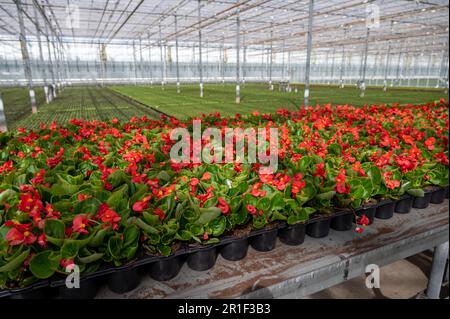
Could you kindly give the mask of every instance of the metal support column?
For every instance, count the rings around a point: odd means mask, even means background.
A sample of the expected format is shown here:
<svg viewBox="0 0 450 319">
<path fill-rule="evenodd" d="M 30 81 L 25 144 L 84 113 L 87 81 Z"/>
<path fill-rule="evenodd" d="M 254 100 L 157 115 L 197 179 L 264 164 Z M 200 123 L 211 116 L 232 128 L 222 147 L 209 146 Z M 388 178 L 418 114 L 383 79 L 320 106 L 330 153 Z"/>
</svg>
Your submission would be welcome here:
<svg viewBox="0 0 450 319">
<path fill-rule="evenodd" d="M 331 68 L 330 81 L 332 85 L 333 83 L 334 76 L 335 60 L 335 55 L 336 51 L 334 47 L 333 49 L 332 54 L 332 63 Z"/>
<path fill-rule="evenodd" d="M 365 85 L 366 72 L 367 64 L 368 50 L 369 36 L 370 32 L 370 28 L 367 28 L 366 38 L 364 52 L 364 60 L 362 70 L 362 74 L 360 86 L 360 96 L 362 99 L 365 95 L 366 83 Z"/>
<path fill-rule="evenodd" d="M 201 0 L 198 0 L 198 24 L 199 44 L 199 78 L 200 84 L 199 82 L 200 88 L 200 96 L 202 99 L 204 95 L 203 90 L 203 75 L 202 56 L 202 39 L 201 20 Z"/>
<path fill-rule="evenodd" d="M 285 79 L 285 50 L 284 52 L 285 48 L 285 40 L 283 40 L 282 51 L 283 49 L 282 56 L 282 80 L 284 83 Z"/>
<path fill-rule="evenodd" d="M 222 33 L 222 39 L 221 56 L 221 70 L 222 84 L 226 83 L 225 82 L 225 60 L 224 37 L 224 33 Z"/>
<path fill-rule="evenodd" d="M 273 91 L 272 75 L 273 59 L 273 17 L 271 17 L 271 22 L 270 41 L 270 45 L 269 70 L 269 90 Z"/>
<path fill-rule="evenodd" d="M 134 39 L 132 43 L 133 55 L 133 59 L 134 77 L 134 83 L 137 87 L 137 81 L 138 73 L 137 66 L 136 49 L 136 45 Z"/>
<path fill-rule="evenodd" d="M 165 55 L 163 49 L 162 41 L 161 28 L 161 20 L 159 23 L 159 38 L 160 56 L 160 60 L 161 78 L 161 84 L 162 90 L 164 90 L 165 82 Z"/>
<path fill-rule="evenodd" d="M 433 52 L 430 52 L 429 54 L 428 63 L 427 61 L 426 75 L 427 79 L 426 77 L 426 85 L 425 85 L 428 89 L 429 85 L 430 77 L 430 72 L 431 64 L 432 60 Z"/>
<path fill-rule="evenodd" d="M 177 15 L 174 16 L 175 35 L 175 51 L 176 57 L 176 74 L 177 81 L 176 83 L 177 91 L 178 95 L 181 91 L 180 86 L 180 81 L 179 64 L 179 60 L 178 41 L 178 32 L 177 19 Z"/>
<path fill-rule="evenodd" d="M 236 104 L 240 104 L 240 17 L 239 15 L 240 11 L 238 7 L 236 17 Z"/>
<path fill-rule="evenodd" d="M 142 84 L 146 83 L 145 82 L 144 80 L 145 78 L 144 69 L 143 65 L 144 65 L 143 57 L 142 44 L 142 39 L 143 38 L 139 37 L 139 55 L 140 57 L 139 68 Z"/>
<path fill-rule="evenodd" d="M 432 263 L 432 267 L 427 288 L 426 294 L 429 299 L 439 299 L 440 293 L 441 288 L 444 276 L 445 269 L 449 251 L 449 241 L 441 244 L 435 247 Z"/>
<path fill-rule="evenodd" d="M 56 48 L 54 32 L 51 29 L 52 35 L 52 42 L 51 40 L 53 54 L 56 77 L 55 93 L 56 95 L 56 91 L 60 92 L 61 87 L 60 82 L 61 84 L 61 77 L 58 60 L 56 52 Z"/>
<path fill-rule="evenodd" d="M 344 88 L 345 84 L 344 86 L 343 76 L 345 69 L 345 65 L 346 53 L 344 45 L 342 47 L 342 56 L 340 68 L 340 88 Z M 345 28 L 344 31 L 344 40 L 346 39 L 347 33 L 347 28 Z"/>
<path fill-rule="evenodd" d="M 6 118 L 4 110 L 4 105 L 1 92 L 0 93 L 0 132 L 4 132 L 8 131 L 7 127 Z"/>
<path fill-rule="evenodd" d="M 291 62 L 291 51 L 289 51 L 288 54 L 288 69 L 287 90 L 289 92 L 291 92 L 291 88 L 290 84 L 292 79 L 292 75 Z"/>
<path fill-rule="evenodd" d="M 27 46 L 27 42 L 26 38 L 25 29 L 23 18 L 22 5 L 21 0 L 17 0 L 15 1 L 18 13 L 18 18 L 20 30 L 19 41 L 20 41 L 24 70 L 25 76 L 28 82 L 28 86 L 31 105 L 33 115 L 37 113 L 37 106 L 35 92 L 33 86 L 31 67 L 29 58 L 29 54 Z"/>
<path fill-rule="evenodd" d="M 150 85 L 153 86 L 153 78 L 152 61 L 152 57 L 151 46 L 152 48 L 150 37 L 150 32 L 148 32 L 148 51 L 149 65 L 149 69 Z"/>
<path fill-rule="evenodd" d="M 245 33 L 244 31 L 243 38 L 243 56 L 242 73 L 242 81 L 245 87 L 246 76 L 247 58 L 247 48 L 245 44 Z"/>
<path fill-rule="evenodd" d="M 387 90 L 388 82 L 387 80 L 389 71 L 390 61 L 391 42 L 391 40 L 388 40 L 388 46 L 386 52 L 385 65 L 384 76 L 383 87 L 383 91 L 386 92 Z M 394 21 L 391 21 L 390 33 L 392 34 L 393 30 Z"/>
<path fill-rule="evenodd" d="M 400 83 L 400 74 L 402 58 L 403 50 L 403 46 L 401 46 L 400 49 L 397 62 L 396 75 L 395 81 L 397 84 L 398 86 Z"/>
<path fill-rule="evenodd" d="M 53 97 L 49 94 L 49 90 L 47 80 L 46 67 L 43 54 L 41 39 L 40 32 L 40 28 L 38 16 L 37 11 L 35 6 L 33 6 L 35 21 L 36 32 L 39 50 L 39 54 L 41 62 L 41 69 L 44 85 L 44 91 L 45 99 L 47 104 L 51 102 L 52 98 Z"/>
<path fill-rule="evenodd" d="M 51 91 L 51 93 L 52 99 L 56 98 L 56 88 L 54 64 L 52 60 L 51 46 L 49 38 L 50 38 L 50 35 L 49 35 L 47 23 L 44 22 L 45 28 L 45 33 L 47 41 L 47 46 L 49 67 L 52 80 Z"/>
<path fill-rule="evenodd" d="M 309 14 L 308 21 L 307 44 L 307 54 L 306 59 L 305 78 L 304 101 L 304 105 L 306 108 L 309 104 L 309 98 L 310 76 L 311 59 L 312 43 L 312 33 L 314 4 L 314 0 L 309 0 Z"/>
</svg>

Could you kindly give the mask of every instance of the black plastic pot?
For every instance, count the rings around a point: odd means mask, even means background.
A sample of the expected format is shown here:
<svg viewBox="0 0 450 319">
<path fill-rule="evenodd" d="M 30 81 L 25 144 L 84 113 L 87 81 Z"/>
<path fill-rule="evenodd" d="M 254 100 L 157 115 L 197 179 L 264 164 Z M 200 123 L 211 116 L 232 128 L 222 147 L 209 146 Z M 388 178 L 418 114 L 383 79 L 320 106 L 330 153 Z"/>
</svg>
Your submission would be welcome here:
<svg viewBox="0 0 450 319">
<path fill-rule="evenodd" d="M 235 261 L 243 259 L 246 255 L 248 250 L 248 239 L 246 238 L 242 238 L 244 239 L 239 239 L 232 242 L 224 245 L 221 249 L 220 252 L 223 258 L 230 261 Z"/>
<path fill-rule="evenodd" d="M 306 229 L 306 224 L 304 223 L 300 223 L 293 225 L 289 225 L 279 230 L 278 234 L 280 241 L 288 245 L 292 245 L 293 246 L 302 244 L 304 242 Z"/>
<path fill-rule="evenodd" d="M 217 256 L 217 252 L 216 247 L 211 247 L 209 248 L 204 248 L 198 251 L 194 252 L 190 254 L 189 255 L 187 259 L 187 263 L 190 268 L 197 271 L 202 271 L 207 270 L 213 267 L 216 261 Z"/>
<path fill-rule="evenodd" d="M 253 248 L 258 251 L 265 252 L 273 250 L 275 248 L 278 230 L 276 229 L 272 229 L 263 233 L 250 238 L 250 243 Z"/>
<path fill-rule="evenodd" d="M 415 197 L 413 203 L 413 208 L 422 209 L 427 208 L 429 205 L 431 199 L 432 193 L 433 192 L 429 190 L 425 190 L 425 192 L 424 197 Z"/>
<path fill-rule="evenodd" d="M 410 212 L 412 208 L 413 202 L 414 199 L 410 196 L 404 196 L 397 201 L 395 205 L 395 210 L 394 208 L 395 213 L 404 214 L 406 214 Z"/>
<path fill-rule="evenodd" d="M 446 189 L 446 193 L 445 197 L 448 199 L 449 199 L 449 192 L 450 188 L 447 184 Z"/>
<path fill-rule="evenodd" d="M 180 270 L 183 263 L 183 256 L 174 256 L 170 257 L 164 258 L 152 263 L 148 267 L 148 272 L 151 277 L 156 280 L 160 281 L 164 281 L 169 280 L 177 276 Z"/>
<path fill-rule="evenodd" d="M 320 238 L 325 237 L 328 235 L 330 227 L 331 222 L 331 218 L 326 218 L 326 219 L 314 222 L 311 223 L 307 225 L 306 230 L 306 234 L 311 237 L 316 238 Z"/>
<path fill-rule="evenodd" d="M 353 212 L 349 212 L 349 213 L 337 216 L 333 218 L 332 218 L 330 226 L 333 229 L 339 231 L 347 231 L 353 228 L 353 216 L 354 218 Z"/>
<path fill-rule="evenodd" d="M 98 288 L 98 284 L 99 278 L 89 278 L 80 280 L 80 288 L 68 288 L 65 286 L 59 286 L 59 299 L 92 299 L 96 296 Z"/>
<path fill-rule="evenodd" d="M 363 216 L 364 214 L 369 220 L 369 225 L 373 223 L 374 221 L 375 216 L 376 212 L 376 205 L 372 205 L 374 206 L 364 206 L 356 210 L 355 215 L 359 217 Z M 354 221 L 356 224 L 356 217 Z"/>
<path fill-rule="evenodd" d="M 388 219 L 392 218 L 394 213 L 396 202 L 394 201 L 387 201 L 383 202 L 380 202 L 376 209 L 375 217 L 379 219 Z"/>
<path fill-rule="evenodd" d="M 432 192 L 430 203 L 437 204 L 441 204 L 445 200 L 447 188 L 440 188 Z"/>
<path fill-rule="evenodd" d="M 140 272 L 138 267 L 121 270 L 111 274 L 107 280 L 109 289 L 114 292 L 120 294 L 128 292 L 134 289 L 140 284 L 141 278 Z"/>
</svg>

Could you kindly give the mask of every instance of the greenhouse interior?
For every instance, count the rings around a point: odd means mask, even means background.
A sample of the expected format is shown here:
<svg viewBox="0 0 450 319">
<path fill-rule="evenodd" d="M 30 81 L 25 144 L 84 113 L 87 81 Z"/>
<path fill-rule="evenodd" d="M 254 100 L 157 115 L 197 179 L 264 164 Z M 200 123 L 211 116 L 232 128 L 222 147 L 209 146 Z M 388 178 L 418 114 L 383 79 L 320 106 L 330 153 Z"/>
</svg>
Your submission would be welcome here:
<svg viewBox="0 0 450 319">
<path fill-rule="evenodd" d="M 0 301 L 15 299 L 388 299 L 448 299 L 449 179 L 449 1 L 439 0 L 169 0 L 0 0 Z M 239 308 L 238 314 L 269 314 L 270 308 L 256 303 L 250 308 Z M 203 309 L 184 302 L 173 309 L 179 314 L 202 313 Z"/>
</svg>

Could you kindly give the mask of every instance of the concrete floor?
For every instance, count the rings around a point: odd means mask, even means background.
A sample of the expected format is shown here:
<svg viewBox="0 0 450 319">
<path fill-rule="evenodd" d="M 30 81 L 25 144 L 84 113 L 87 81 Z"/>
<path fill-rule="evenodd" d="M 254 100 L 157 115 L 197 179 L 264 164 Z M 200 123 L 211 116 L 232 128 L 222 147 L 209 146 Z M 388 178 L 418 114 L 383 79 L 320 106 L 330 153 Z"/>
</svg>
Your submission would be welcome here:
<svg viewBox="0 0 450 319">
<path fill-rule="evenodd" d="M 414 298 L 425 290 L 427 286 L 428 278 L 427 278 L 431 268 L 431 253 L 425 252 L 380 268 L 380 289 L 367 289 L 365 283 L 366 276 L 360 276 L 312 295 L 306 297 L 306 299 L 403 299 Z M 288 296 L 292 298 L 296 296 Z"/>
</svg>

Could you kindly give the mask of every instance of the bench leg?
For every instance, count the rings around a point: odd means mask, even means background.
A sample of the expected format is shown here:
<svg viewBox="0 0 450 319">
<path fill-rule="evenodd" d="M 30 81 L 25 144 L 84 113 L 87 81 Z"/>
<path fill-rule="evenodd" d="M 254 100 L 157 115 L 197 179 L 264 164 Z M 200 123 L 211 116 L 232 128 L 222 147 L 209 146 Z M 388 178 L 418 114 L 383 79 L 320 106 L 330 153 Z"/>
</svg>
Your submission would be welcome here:
<svg viewBox="0 0 450 319">
<path fill-rule="evenodd" d="M 432 263 L 432 267 L 430 275 L 426 294 L 429 299 L 439 299 L 445 268 L 449 250 L 449 243 L 448 241 L 435 247 Z"/>
</svg>

